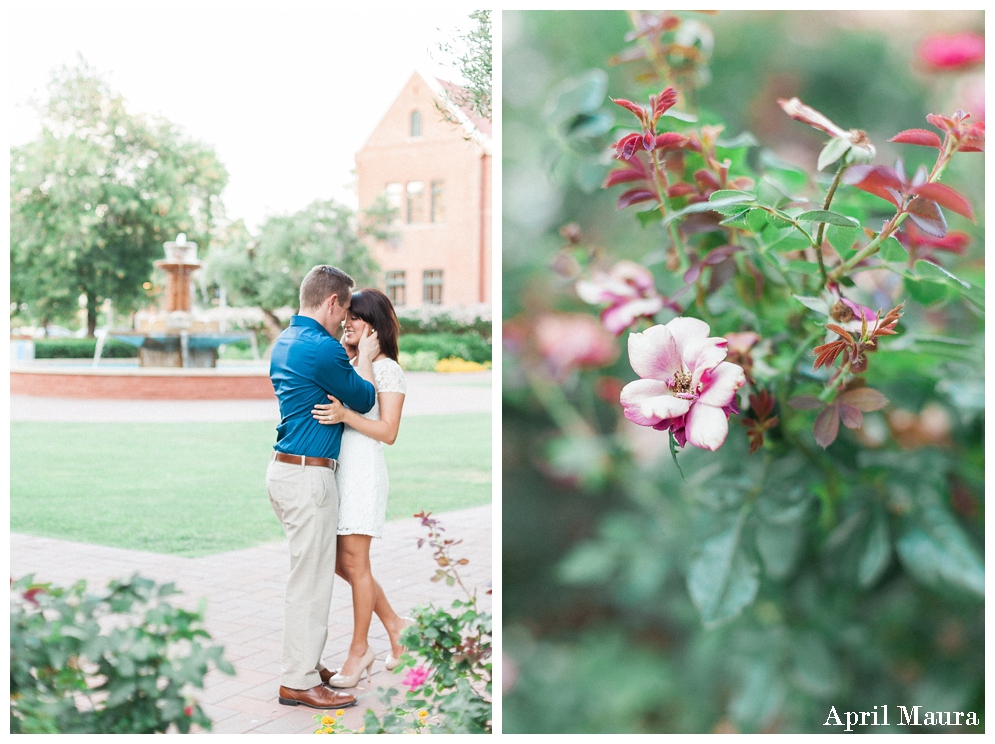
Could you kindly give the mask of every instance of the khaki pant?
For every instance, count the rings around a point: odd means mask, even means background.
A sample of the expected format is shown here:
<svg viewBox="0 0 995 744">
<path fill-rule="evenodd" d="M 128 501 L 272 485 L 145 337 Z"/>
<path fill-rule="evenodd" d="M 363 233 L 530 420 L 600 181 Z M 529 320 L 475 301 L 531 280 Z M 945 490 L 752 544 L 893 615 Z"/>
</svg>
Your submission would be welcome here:
<svg viewBox="0 0 995 744">
<path fill-rule="evenodd" d="M 266 480 L 271 505 L 283 525 L 290 547 L 290 575 L 286 590 L 281 685 L 292 689 L 305 690 L 322 684 L 318 672 L 326 638 L 335 567 L 338 512 L 338 496 L 334 472 L 326 467 L 289 464 L 271 460 L 267 470 Z"/>
</svg>

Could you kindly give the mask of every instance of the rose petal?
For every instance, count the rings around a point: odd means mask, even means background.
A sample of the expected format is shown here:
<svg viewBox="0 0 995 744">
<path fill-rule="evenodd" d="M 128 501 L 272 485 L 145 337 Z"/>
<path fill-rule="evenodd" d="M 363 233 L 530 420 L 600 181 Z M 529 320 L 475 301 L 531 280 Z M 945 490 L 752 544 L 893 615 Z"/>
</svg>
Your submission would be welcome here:
<svg viewBox="0 0 995 744">
<path fill-rule="evenodd" d="M 695 318 L 681 317 L 671 320 L 666 326 L 677 344 L 678 348 L 682 349 L 697 341 L 700 341 L 708 338 L 710 330 L 709 325 L 703 321 Z"/>
<path fill-rule="evenodd" d="M 685 428 L 688 442 L 699 448 L 714 451 L 723 444 L 728 433 L 728 421 L 725 413 L 720 409 L 702 403 L 699 399 L 687 414 Z"/>
<path fill-rule="evenodd" d="M 637 318 L 647 316 L 651 317 L 663 308 L 663 298 L 657 297 L 655 298 L 638 299 L 613 305 L 602 312 L 602 323 L 609 332 L 618 335 L 634 323 Z"/>
<path fill-rule="evenodd" d="M 642 378 L 665 380 L 673 376 L 681 367 L 681 357 L 679 348 L 668 326 L 656 325 L 640 333 L 630 333 L 628 340 L 628 349 L 630 364 L 635 372 Z"/>
<path fill-rule="evenodd" d="M 626 418 L 640 425 L 652 426 L 661 422 L 684 415 L 691 406 L 691 401 L 675 397 L 664 382 L 656 380 L 636 380 L 626 385 L 622 390 L 620 398 Z"/>
<path fill-rule="evenodd" d="M 743 386 L 746 382 L 744 370 L 738 365 L 728 362 L 722 362 L 713 369 L 705 372 L 701 379 L 703 385 L 698 402 L 702 404 L 720 408 L 729 404 L 734 398 L 737 390 Z"/>
<path fill-rule="evenodd" d="M 701 380 L 703 374 L 707 371 L 713 369 L 726 358 L 727 354 L 726 340 L 722 338 L 706 338 L 700 342 L 692 344 L 684 348 L 682 358 L 685 366 L 692 374 L 692 383 L 696 389 Z"/>
</svg>

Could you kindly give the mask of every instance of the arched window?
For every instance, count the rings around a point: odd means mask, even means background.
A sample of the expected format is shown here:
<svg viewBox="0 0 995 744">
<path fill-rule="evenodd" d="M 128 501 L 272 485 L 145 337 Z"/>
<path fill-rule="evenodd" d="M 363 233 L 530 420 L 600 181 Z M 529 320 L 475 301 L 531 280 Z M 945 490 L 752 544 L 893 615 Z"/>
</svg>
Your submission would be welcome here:
<svg viewBox="0 0 995 744">
<path fill-rule="evenodd" d="M 411 115 L 410 126 L 410 133 L 412 137 L 421 137 L 421 116 L 420 111 L 414 110 Z"/>
</svg>

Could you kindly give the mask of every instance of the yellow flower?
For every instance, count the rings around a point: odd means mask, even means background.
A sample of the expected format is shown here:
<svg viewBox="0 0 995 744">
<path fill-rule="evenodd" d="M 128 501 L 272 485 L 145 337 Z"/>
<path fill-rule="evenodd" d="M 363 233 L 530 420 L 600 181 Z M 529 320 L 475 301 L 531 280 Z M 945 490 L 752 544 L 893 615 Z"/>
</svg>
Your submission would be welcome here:
<svg viewBox="0 0 995 744">
<path fill-rule="evenodd" d="M 334 723 L 334 717 L 327 715 L 321 716 L 321 724 L 326 725 Z"/>
<path fill-rule="evenodd" d="M 323 733 L 328 734 L 333 734 L 334 730 L 332 726 L 328 726 L 324 728 Z"/>
<path fill-rule="evenodd" d="M 340 709 L 336 711 L 335 716 L 338 717 L 344 715 L 344 711 L 341 709 Z"/>
<path fill-rule="evenodd" d="M 418 717 L 423 721 L 428 718 L 429 714 L 428 711 L 423 709 L 418 712 Z"/>
</svg>

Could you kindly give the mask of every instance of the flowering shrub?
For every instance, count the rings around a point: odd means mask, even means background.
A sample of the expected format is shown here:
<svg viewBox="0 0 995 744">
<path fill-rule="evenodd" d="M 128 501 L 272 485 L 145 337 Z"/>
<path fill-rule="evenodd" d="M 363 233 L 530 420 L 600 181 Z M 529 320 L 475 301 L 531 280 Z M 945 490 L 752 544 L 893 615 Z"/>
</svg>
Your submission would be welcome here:
<svg viewBox="0 0 995 744">
<path fill-rule="evenodd" d="M 366 711 L 363 733 L 417 733 L 424 729 L 428 733 L 491 733 L 492 645 L 492 616 L 478 608 L 476 592 L 464 585 L 458 567 L 468 565 L 468 558 L 454 558 L 451 551 L 462 541 L 444 537 L 444 527 L 429 514 L 423 512 L 415 515 L 429 531 L 429 536 L 418 541 L 419 548 L 427 544 L 432 550 L 437 568 L 432 580 L 460 587 L 467 598 L 453 601 L 451 610 L 430 605 L 418 607 L 413 613 L 415 623 L 406 628 L 400 640 L 407 650 L 394 674 L 404 674 L 400 685 L 408 689 L 401 702 L 394 701 L 400 694 L 396 688 L 379 689 L 381 701 L 392 707 L 380 718 L 371 710 Z"/>
<path fill-rule="evenodd" d="M 486 361 L 482 364 L 477 362 L 468 361 L 458 357 L 449 357 L 439 360 L 434 366 L 434 371 L 444 373 L 473 372 L 485 371 L 491 367 L 490 361 Z"/>
<path fill-rule="evenodd" d="M 856 119 L 836 102 L 831 117 L 788 78 L 760 85 L 749 106 L 773 130 L 816 136 L 817 149 L 773 151 L 778 144 L 725 124 L 719 111 L 701 107 L 714 38 L 700 14 L 630 12 L 630 29 L 616 35 L 615 71 L 590 70 L 553 86 L 539 128 L 553 143 L 506 141 L 506 184 L 526 169 L 538 181 L 541 169 L 524 154 L 558 148 L 548 186 L 562 189 L 559 235 L 521 241 L 559 248 L 506 267 L 506 306 L 518 311 L 504 322 L 505 646 L 517 673 L 503 705 L 505 731 L 822 731 L 831 707 L 853 711 L 884 704 L 982 712 L 982 670 L 970 647 L 982 637 L 983 341 L 984 293 L 978 217 L 984 122 L 944 100 L 942 112 L 896 124 Z M 593 65 L 581 14 L 522 16 L 505 27 L 533 43 L 524 59 L 533 59 L 561 24 L 586 41 L 578 56 Z M 533 216 L 506 215 L 511 244 Z M 530 125 L 510 107 L 507 131 L 522 137 Z M 506 54 L 505 90 L 515 91 L 514 48 Z M 597 696 L 599 713 L 587 716 L 583 705 Z"/>
<path fill-rule="evenodd" d="M 201 639 L 211 638 L 201 626 L 202 612 L 190 612 L 172 606 L 166 599 L 178 593 L 171 583 L 157 586 L 152 581 L 136 576 L 129 580 L 112 582 L 104 594 L 86 593 L 85 581 L 66 589 L 35 583 L 30 575 L 11 584 L 11 733 L 160 733 L 172 727 L 186 734 L 194 724 L 209 730 L 212 723 L 191 694 L 194 688 L 203 688 L 203 680 L 211 665 L 230 675 L 235 669 L 223 658 L 221 646 L 203 646 Z"/>
</svg>

